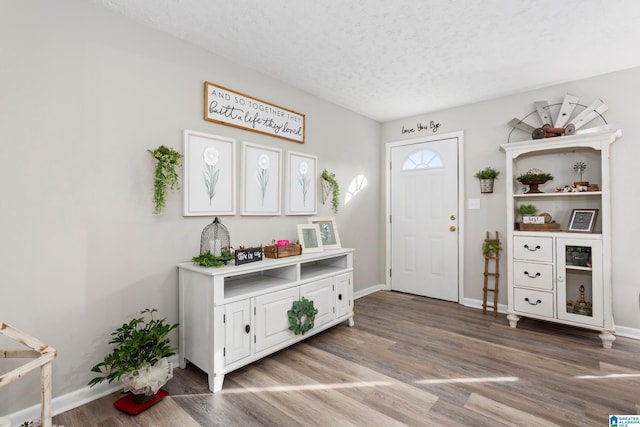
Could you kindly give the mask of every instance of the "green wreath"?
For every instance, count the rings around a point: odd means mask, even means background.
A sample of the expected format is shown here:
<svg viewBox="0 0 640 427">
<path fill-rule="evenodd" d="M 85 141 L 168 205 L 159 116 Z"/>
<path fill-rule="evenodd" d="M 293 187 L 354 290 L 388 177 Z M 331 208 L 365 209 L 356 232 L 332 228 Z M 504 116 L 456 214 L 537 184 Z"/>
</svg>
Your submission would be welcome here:
<svg viewBox="0 0 640 427">
<path fill-rule="evenodd" d="M 300 300 L 294 301 L 291 308 L 287 313 L 289 321 L 289 330 L 293 331 L 296 335 L 303 334 L 314 327 L 315 316 L 318 311 L 314 306 L 313 301 L 305 299 L 304 297 Z"/>
</svg>

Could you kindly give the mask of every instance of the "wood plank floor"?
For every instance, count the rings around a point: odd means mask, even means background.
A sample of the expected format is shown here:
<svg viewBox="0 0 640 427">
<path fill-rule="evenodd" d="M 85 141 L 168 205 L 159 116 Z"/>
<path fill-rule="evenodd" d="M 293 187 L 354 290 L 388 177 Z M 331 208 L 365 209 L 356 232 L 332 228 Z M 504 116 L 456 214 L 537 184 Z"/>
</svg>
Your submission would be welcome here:
<svg viewBox="0 0 640 427">
<path fill-rule="evenodd" d="M 340 325 L 227 375 L 221 392 L 213 394 L 207 388 L 206 374 L 193 366 L 175 370 L 174 377 L 165 388 L 171 395 L 137 417 L 118 412 L 112 403 L 121 396 L 116 393 L 54 417 L 54 424 L 69 426 L 176 426 L 513 426 L 606 426 L 609 414 L 640 414 L 640 341 L 618 337 L 611 350 L 604 350 L 596 332 L 522 318 L 517 329 L 510 328 L 504 314 L 497 317 L 453 303 L 392 292 L 377 292 L 355 301 L 355 326 Z"/>
</svg>

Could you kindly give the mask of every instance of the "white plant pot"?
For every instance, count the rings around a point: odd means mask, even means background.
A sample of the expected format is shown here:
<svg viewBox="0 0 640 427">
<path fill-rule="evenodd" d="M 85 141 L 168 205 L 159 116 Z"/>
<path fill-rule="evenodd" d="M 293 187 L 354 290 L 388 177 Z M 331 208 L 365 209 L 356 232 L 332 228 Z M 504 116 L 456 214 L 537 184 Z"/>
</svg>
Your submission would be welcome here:
<svg viewBox="0 0 640 427">
<path fill-rule="evenodd" d="M 121 380 L 124 386 L 124 392 L 130 391 L 134 394 L 143 394 L 149 396 L 155 395 L 158 391 L 163 386 L 172 378 L 173 366 L 166 358 L 162 358 L 153 365 L 148 365 L 135 371 L 122 375 Z"/>
</svg>

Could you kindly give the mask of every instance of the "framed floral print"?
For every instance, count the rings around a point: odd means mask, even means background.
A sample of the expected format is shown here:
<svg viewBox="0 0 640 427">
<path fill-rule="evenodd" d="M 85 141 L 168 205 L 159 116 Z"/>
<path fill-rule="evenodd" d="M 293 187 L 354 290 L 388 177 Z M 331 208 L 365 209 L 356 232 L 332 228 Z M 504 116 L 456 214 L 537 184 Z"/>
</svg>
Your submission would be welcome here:
<svg viewBox="0 0 640 427">
<path fill-rule="evenodd" d="M 336 249 L 341 248 L 341 244 L 340 239 L 338 234 L 338 230 L 335 218 L 329 217 L 311 217 L 307 219 L 309 224 L 317 224 L 319 228 L 323 249 Z"/>
<path fill-rule="evenodd" d="M 287 151 L 287 176 L 285 181 L 286 189 L 286 215 L 311 215 L 316 214 L 317 210 L 316 205 L 316 196 L 317 156 L 294 152 L 292 151 Z"/>
<path fill-rule="evenodd" d="M 242 182 L 241 215 L 281 215 L 281 206 L 280 184 L 281 178 L 281 149 L 263 146 L 243 141 L 242 150 Z"/>
<path fill-rule="evenodd" d="M 235 183 L 235 163 L 236 141 L 232 139 L 184 129 L 183 135 L 184 153 L 184 216 L 196 216 L 235 215 L 236 188 Z"/>
</svg>

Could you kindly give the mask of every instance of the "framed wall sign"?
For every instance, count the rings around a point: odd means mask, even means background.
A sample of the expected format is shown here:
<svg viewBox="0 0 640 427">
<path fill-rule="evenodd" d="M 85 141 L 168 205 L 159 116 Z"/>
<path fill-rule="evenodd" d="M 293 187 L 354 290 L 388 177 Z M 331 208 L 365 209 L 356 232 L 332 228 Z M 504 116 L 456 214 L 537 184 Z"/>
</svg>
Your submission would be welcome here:
<svg viewBox="0 0 640 427">
<path fill-rule="evenodd" d="M 281 149 L 263 146 L 243 141 L 242 150 L 242 180 L 241 215 L 281 215 L 281 198 L 280 194 L 281 180 Z"/>
<path fill-rule="evenodd" d="M 287 172 L 285 181 L 286 189 L 286 215 L 311 215 L 316 214 L 316 196 L 317 156 L 287 151 Z"/>
<path fill-rule="evenodd" d="M 337 226 L 335 219 L 330 217 L 325 218 L 321 217 L 312 217 L 308 219 L 308 224 L 316 224 L 319 226 L 322 243 L 324 249 L 334 249 L 341 248 L 340 238 L 339 238 Z"/>
<path fill-rule="evenodd" d="M 227 138 L 189 130 L 183 131 L 184 156 L 184 216 L 198 216 L 235 215 L 236 188 L 235 183 L 235 150 L 236 144 L 234 139 Z"/>
<path fill-rule="evenodd" d="M 571 215 L 568 231 L 573 232 L 578 232 L 591 233 L 595 230 L 595 225 L 598 212 L 598 209 L 574 209 Z"/>
<path fill-rule="evenodd" d="M 305 115 L 296 112 L 249 96 L 223 87 L 210 82 L 204 81 L 204 120 L 223 124 L 304 144 L 305 140 Z"/>
</svg>

